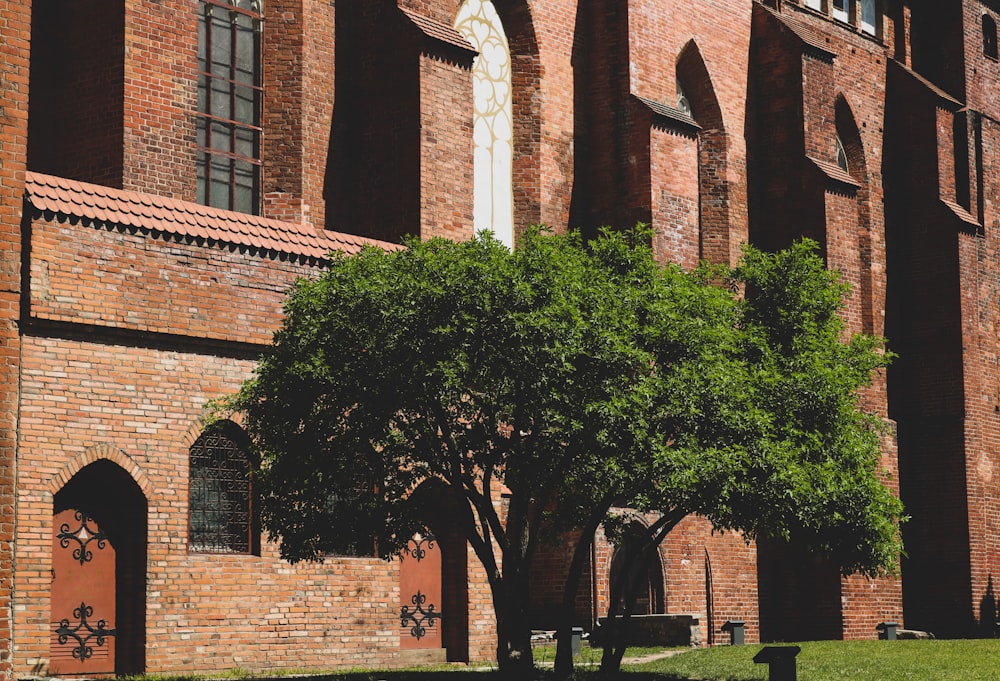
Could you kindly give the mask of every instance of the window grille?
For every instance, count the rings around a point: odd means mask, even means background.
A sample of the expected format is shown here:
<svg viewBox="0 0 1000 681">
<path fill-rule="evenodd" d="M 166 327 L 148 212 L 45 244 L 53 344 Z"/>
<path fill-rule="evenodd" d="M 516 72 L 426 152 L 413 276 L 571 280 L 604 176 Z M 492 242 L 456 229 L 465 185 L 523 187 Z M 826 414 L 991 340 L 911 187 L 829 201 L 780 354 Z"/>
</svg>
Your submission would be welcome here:
<svg viewBox="0 0 1000 681">
<path fill-rule="evenodd" d="M 220 208 L 255 214 L 260 213 L 262 84 L 261 77 L 261 42 L 262 16 L 259 3 L 255 0 L 200 0 L 197 135 L 197 199 L 199 203 Z"/>
<path fill-rule="evenodd" d="M 252 510 L 251 465 L 248 455 L 223 429 L 203 433 L 190 449 L 189 468 L 189 546 L 191 551 L 217 553 L 251 553 L 254 547 Z"/>
</svg>

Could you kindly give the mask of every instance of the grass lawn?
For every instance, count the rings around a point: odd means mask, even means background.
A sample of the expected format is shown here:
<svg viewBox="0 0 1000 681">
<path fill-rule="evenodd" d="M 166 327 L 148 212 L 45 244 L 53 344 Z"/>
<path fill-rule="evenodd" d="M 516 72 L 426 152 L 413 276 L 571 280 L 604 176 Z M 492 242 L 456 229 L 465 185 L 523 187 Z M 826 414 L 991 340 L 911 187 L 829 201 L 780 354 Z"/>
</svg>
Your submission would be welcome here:
<svg viewBox="0 0 1000 681">
<path fill-rule="evenodd" d="M 803 648 L 797 659 L 798 681 L 1000 681 L 1000 639 L 974 640 L 812 642 L 795 644 Z M 755 665 L 751 659 L 763 646 L 749 645 L 740 647 L 723 646 L 707 649 L 687 650 L 667 658 L 626 667 L 621 676 L 622 681 L 763 681 L 768 678 L 767 665 Z M 489 670 L 470 670 L 459 664 L 445 668 L 393 671 L 369 670 L 327 674 L 308 673 L 308 681 L 500 681 L 499 675 Z M 577 658 L 578 670 L 574 681 L 596 681 L 596 673 L 585 669 L 582 664 L 599 662 L 600 650 L 584 646 L 583 655 Z M 161 677 L 151 676 L 133 677 L 134 681 L 184 681 L 198 677 Z M 543 665 L 554 657 L 554 649 L 536 650 L 536 662 Z M 250 681 L 257 676 L 246 669 L 223 679 Z M 657 653 L 660 649 L 630 649 L 628 655 Z M 539 679 L 551 679 L 551 672 L 542 670 Z"/>
<path fill-rule="evenodd" d="M 938 640 L 811 642 L 798 644 L 803 648 L 797 659 L 798 681 L 1000 681 L 1000 639 L 982 640 Z M 767 665 L 756 665 L 751 661 L 762 645 L 739 647 L 722 647 L 694 650 L 669 658 L 630 668 L 655 674 L 649 677 L 628 675 L 624 678 L 641 679 L 735 681 L 767 679 Z"/>
<path fill-rule="evenodd" d="M 1000 681 L 1000 640 L 807 642 L 797 644 L 803 649 L 797 658 L 798 681 Z M 751 659 L 763 646 L 748 645 L 741 647 L 719 647 L 686 651 L 671 657 L 626 668 L 621 675 L 622 681 L 763 681 L 768 678 L 767 665 L 755 665 Z M 453 671 L 436 670 L 398 671 L 365 671 L 322 677 L 330 681 L 455 681 L 471 677 L 478 681 L 499 681 L 496 673 L 457 668 Z M 583 661 L 599 661 L 601 652 L 584 646 Z M 581 669 L 575 677 L 578 681 L 592 681 L 597 675 Z M 538 662 L 546 662 L 544 653 L 538 656 Z"/>
</svg>

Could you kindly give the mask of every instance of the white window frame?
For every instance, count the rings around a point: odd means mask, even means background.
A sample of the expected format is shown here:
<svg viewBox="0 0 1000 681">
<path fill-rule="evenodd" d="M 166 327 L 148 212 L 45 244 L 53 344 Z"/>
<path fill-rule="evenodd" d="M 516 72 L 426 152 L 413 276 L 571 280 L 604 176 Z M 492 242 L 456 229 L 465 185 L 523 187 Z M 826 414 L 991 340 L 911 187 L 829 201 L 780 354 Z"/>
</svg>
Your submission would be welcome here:
<svg viewBox="0 0 1000 681">
<path fill-rule="evenodd" d="M 862 32 L 873 36 L 877 36 L 878 28 L 879 5 L 878 0 L 860 0 L 859 19 L 860 27 Z M 870 8 L 872 16 L 872 22 L 865 21 L 866 8 Z"/>
<path fill-rule="evenodd" d="M 842 0 L 844 9 L 840 9 L 837 7 L 838 1 L 834 0 L 831 6 L 833 18 L 844 23 L 850 23 L 850 16 L 852 0 Z"/>
<path fill-rule="evenodd" d="M 823 0 L 803 0 L 804 5 L 805 7 L 819 11 L 823 11 Z"/>
</svg>

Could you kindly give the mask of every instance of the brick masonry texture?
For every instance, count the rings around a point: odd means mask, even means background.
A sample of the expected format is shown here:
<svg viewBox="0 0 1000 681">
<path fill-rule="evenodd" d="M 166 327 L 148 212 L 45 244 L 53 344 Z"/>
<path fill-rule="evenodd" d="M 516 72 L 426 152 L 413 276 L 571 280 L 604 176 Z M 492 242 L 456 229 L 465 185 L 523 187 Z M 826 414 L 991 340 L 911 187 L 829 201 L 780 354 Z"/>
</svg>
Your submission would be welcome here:
<svg viewBox="0 0 1000 681">
<path fill-rule="evenodd" d="M 846 24 L 797 0 L 493 0 L 512 52 L 514 234 L 541 222 L 559 230 L 651 223 L 656 256 L 690 267 L 702 259 L 732 264 L 747 241 L 773 250 L 808 235 L 853 288 L 844 314 L 851 331 L 884 334 L 899 358 L 861 394 L 862 406 L 884 418 L 884 478 L 907 504 L 906 555 L 899 578 L 843 578 L 831 562 L 776 542 L 749 543 L 688 517 L 669 535 L 659 554 L 663 612 L 698 615 L 703 643 L 726 642 L 719 628 L 728 619 L 746 620 L 748 641 L 875 637 L 875 624 L 888 619 L 944 636 L 992 635 L 1000 571 L 1000 346 L 1000 213 L 1000 62 L 983 52 L 983 21 L 1000 19 L 995 3 L 984 0 L 880 0 L 874 36 L 863 31 L 855 2 Z M 145 502 L 145 539 L 119 584 L 141 604 L 119 618 L 134 630 L 118 666 L 131 671 L 165 672 L 329 668 L 406 662 L 400 648 L 398 563 L 338 556 L 321 565 L 289 565 L 266 540 L 257 555 L 192 554 L 187 547 L 188 451 L 202 431 L 203 404 L 236 389 L 280 322 L 282 298 L 297 277 L 315 275 L 323 258 L 118 224 L 59 197 L 60 180 L 49 183 L 51 206 L 38 211 L 26 194 L 25 171 L 123 189 L 132 205 L 164 210 L 195 198 L 198 8 L 196 0 L 76 0 L 69 9 L 52 0 L 0 0 L 0 386 L 0 680 L 45 672 L 49 664 L 51 531 L 54 498 L 69 484 L 97 470 Z M 469 238 L 473 229 L 473 51 L 450 30 L 463 0 L 264 0 L 261 209 L 273 236 L 350 234 L 396 244 L 405 235 Z M 444 601 L 455 611 L 442 636 L 450 660 L 484 660 L 493 657 L 493 612 L 485 575 L 441 510 L 430 523 L 446 545 Z M 614 547 L 600 531 L 577 600 L 577 623 L 590 629 L 607 608 Z M 570 534 L 543 548 L 533 569 L 535 622 L 546 628 L 567 568 Z M 229 235 L 246 223 L 219 213 Z"/>
</svg>

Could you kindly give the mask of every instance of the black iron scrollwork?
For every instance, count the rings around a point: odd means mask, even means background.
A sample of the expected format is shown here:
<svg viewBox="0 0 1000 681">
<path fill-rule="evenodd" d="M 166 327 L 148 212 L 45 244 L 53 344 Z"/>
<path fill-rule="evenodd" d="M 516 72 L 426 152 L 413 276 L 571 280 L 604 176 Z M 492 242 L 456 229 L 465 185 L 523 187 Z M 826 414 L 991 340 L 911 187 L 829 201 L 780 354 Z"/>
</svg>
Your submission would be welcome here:
<svg viewBox="0 0 1000 681">
<path fill-rule="evenodd" d="M 429 534 L 425 536 L 418 535 L 408 541 L 415 546 L 408 549 L 408 554 L 419 562 L 427 556 L 427 550 L 432 550 L 435 546 L 435 537 Z"/>
<path fill-rule="evenodd" d="M 419 640 L 427 634 L 427 627 L 433 627 L 435 620 L 442 619 L 442 613 L 435 610 L 435 605 L 431 604 L 424 608 L 428 596 L 419 591 L 411 597 L 411 601 L 415 607 L 411 610 L 410 606 L 401 606 L 401 627 L 407 627 L 411 621 L 410 635 Z"/>
<path fill-rule="evenodd" d="M 70 627 L 70 621 L 65 618 L 60 621 L 60 625 L 55 631 L 60 645 L 65 645 L 71 638 L 75 640 L 76 644 L 72 651 L 72 657 L 83 662 L 93 656 L 93 647 L 103 647 L 108 637 L 116 636 L 116 629 L 108 629 L 106 620 L 99 619 L 95 628 L 87 621 L 93 614 L 93 607 L 81 602 L 80 607 L 73 610 L 73 617 L 80 621 L 73 627 Z M 90 645 L 92 640 L 94 646 Z"/>
<path fill-rule="evenodd" d="M 73 558 L 83 565 L 93 559 L 93 553 L 88 547 L 91 542 L 95 542 L 99 550 L 106 548 L 107 535 L 102 531 L 96 531 L 87 524 L 94 521 L 80 511 L 74 511 L 74 516 L 81 526 L 71 532 L 69 523 L 63 523 L 60 527 L 60 532 L 56 535 L 62 548 L 68 548 L 71 541 L 77 542 L 78 546 L 73 549 Z"/>
</svg>

